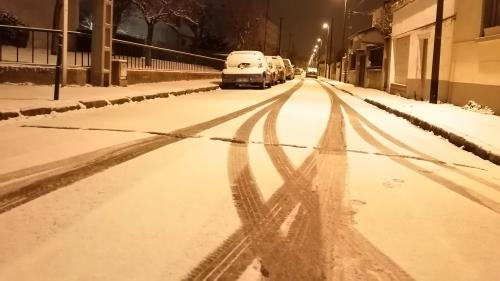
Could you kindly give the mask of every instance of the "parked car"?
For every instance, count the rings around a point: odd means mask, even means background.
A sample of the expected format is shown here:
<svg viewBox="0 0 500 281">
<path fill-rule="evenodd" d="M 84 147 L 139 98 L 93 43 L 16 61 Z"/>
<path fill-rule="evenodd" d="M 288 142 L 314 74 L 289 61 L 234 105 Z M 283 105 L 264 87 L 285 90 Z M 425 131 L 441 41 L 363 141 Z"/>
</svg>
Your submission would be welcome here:
<svg viewBox="0 0 500 281">
<path fill-rule="evenodd" d="M 302 68 L 296 67 L 294 71 L 295 75 L 302 75 L 304 71 Z"/>
<path fill-rule="evenodd" d="M 226 60 L 225 68 L 222 72 L 222 81 L 221 88 L 228 88 L 234 86 L 242 86 L 253 85 L 258 86 L 262 89 L 272 85 L 272 74 L 267 62 L 267 60 L 262 52 L 258 51 L 234 51 L 229 54 Z"/>
<path fill-rule="evenodd" d="M 273 61 L 271 56 L 266 56 L 266 57 L 268 64 L 269 67 L 272 74 L 273 79 L 273 85 L 277 85 L 278 84 L 278 80 L 279 72 L 277 67 Z"/>
<path fill-rule="evenodd" d="M 275 64 L 278 70 L 278 80 L 280 83 L 284 83 L 286 82 L 285 65 L 283 59 L 279 56 L 272 56 L 273 63 Z"/>
<path fill-rule="evenodd" d="M 285 66 L 285 75 L 286 79 L 290 80 L 294 79 L 295 74 L 294 73 L 294 68 L 290 60 L 288 59 L 283 59 Z"/>
<path fill-rule="evenodd" d="M 318 72 L 317 68 L 313 67 L 308 67 L 306 73 L 306 77 L 317 78 L 318 76 Z"/>
</svg>

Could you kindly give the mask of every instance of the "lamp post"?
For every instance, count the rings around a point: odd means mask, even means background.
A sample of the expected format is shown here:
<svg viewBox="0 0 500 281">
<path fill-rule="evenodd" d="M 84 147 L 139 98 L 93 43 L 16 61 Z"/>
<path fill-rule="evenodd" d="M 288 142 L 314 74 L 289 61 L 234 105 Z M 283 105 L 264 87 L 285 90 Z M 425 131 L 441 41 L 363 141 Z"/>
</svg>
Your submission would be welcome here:
<svg viewBox="0 0 500 281">
<path fill-rule="evenodd" d="M 319 64 L 318 53 L 318 49 L 316 48 L 314 48 L 313 52 L 313 56 L 315 56 L 316 62 L 316 68 L 319 69 Z"/>
<path fill-rule="evenodd" d="M 330 33 L 330 25 L 328 23 L 324 23 L 322 27 L 322 28 L 327 30 L 326 41 L 327 39 L 327 44 L 325 46 L 325 77 L 327 77 L 328 69 L 327 56 L 328 58 L 328 40 Z"/>
<path fill-rule="evenodd" d="M 265 19 L 265 23 L 264 40 L 264 46 L 263 50 L 265 54 L 266 53 L 267 39 L 267 31 L 269 15 L 269 8 L 270 2 L 271 1 L 267 0 L 266 6 Z"/>
</svg>

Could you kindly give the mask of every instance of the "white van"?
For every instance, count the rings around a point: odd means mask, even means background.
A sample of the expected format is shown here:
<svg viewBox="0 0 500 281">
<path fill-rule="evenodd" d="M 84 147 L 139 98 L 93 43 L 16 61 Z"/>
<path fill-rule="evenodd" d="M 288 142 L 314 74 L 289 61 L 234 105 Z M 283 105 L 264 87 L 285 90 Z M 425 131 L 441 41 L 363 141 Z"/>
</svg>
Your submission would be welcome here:
<svg viewBox="0 0 500 281">
<path fill-rule="evenodd" d="M 271 69 L 273 65 L 269 65 L 263 53 L 259 51 L 235 51 L 230 53 L 226 60 L 225 68 L 222 72 L 222 81 L 221 88 L 228 88 L 232 86 L 245 85 L 256 85 L 263 89 L 265 89 L 268 85 L 269 87 L 273 84 Z"/>
</svg>

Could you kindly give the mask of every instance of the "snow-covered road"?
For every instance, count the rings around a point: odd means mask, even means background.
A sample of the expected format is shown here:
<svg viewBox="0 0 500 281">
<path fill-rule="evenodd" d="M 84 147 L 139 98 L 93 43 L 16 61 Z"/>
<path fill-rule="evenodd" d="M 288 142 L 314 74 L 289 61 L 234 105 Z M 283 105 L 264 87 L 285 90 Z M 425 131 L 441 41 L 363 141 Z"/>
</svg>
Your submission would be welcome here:
<svg viewBox="0 0 500 281">
<path fill-rule="evenodd" d="M 241 280 L 385 280 L 499 280 L 500 273 L 500 168 L 400 119 L 316 80 L 297 80 L 264 91 L 250 89 L 224 90 L 27 119 L 0 125 L 0 280 Z"/>
</svg>

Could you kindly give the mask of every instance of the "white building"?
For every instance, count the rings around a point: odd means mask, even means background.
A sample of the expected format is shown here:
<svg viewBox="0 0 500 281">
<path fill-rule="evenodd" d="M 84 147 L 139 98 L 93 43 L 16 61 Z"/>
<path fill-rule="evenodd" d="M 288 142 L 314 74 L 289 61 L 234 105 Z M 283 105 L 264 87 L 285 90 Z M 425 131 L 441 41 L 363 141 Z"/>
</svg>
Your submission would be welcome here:
<svg viewBox="0 0 500 281">
<path fill-rule="evenodd" d="M 481 104 L 489 106 L 498 114 L 500 113 L 500 0 L 445 0 L 444 8 L 442 46 L 440 65 L 439 100 L 462 106 L 469 100 L 473 100 Z M 390 92 L 418 100 L 429 100 L 436 12 L 436 0 L 403 0 L 397 2 L 393 7 L 394 14 L 392 36 L 392 48 L 390 74 Z"/>
</svg>

